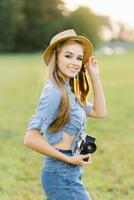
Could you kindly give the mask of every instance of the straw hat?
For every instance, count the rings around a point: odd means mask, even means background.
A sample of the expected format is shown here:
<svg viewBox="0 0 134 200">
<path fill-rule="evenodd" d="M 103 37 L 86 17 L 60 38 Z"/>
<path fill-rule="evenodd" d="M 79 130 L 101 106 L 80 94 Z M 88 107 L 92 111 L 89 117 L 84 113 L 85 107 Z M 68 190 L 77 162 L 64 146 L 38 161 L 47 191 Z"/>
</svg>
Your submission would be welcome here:
<svg viewBox="0 0 134 200">
<path fill-rule="evenodd" d="M 51 40 L 49 45 L 44 52 L 44 60 L 46 64 L 48 64 L 52 54 L 53 50 L 56 46 L 59 43 L 66 40 L 72 40 L 79 41 L 84 45 L 85 49 L 84 53 L 83 64 L 85 64 L 88 60 L 88 59 L 92 54 L 93 48 L 91 42 L 86 37 L 75 34 L 77 33 L 72 29 L 71 29 L 61 32 L 53 37 Z"/>
</svg>

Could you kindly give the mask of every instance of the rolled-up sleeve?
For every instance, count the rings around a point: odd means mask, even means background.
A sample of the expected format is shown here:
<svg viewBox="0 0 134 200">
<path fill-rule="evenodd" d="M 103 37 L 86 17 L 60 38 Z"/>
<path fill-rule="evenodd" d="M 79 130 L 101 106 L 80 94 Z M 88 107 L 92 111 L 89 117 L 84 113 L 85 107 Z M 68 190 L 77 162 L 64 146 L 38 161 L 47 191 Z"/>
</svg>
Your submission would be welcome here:
<svg viewBox="0 0 134 200">
<path fill-rule="evenodd" d="M 93 107 L 93 105 L 89 102 L 88 101 L 85 107 L 86 116 L 88 116 L 91 111 Z"/>
<path fill-rule="evenodd" d="M 53 121 L 57 115 L 59 109 L 60 103 L 62 97 L 62 93 L 61 92 L 58 88 L 53 86 L 54 87 L 45 87 L 42 91 L 38 106 L 37 107 L 35 111 L 35 114 L 32 115 L 31 119 L 30 119 L 27 127 L 26 128 L 27 131 L 35 129 L 39 130 L 42 135 L 45 131 L 46 131 L 48 127 Z"/>
</svg>

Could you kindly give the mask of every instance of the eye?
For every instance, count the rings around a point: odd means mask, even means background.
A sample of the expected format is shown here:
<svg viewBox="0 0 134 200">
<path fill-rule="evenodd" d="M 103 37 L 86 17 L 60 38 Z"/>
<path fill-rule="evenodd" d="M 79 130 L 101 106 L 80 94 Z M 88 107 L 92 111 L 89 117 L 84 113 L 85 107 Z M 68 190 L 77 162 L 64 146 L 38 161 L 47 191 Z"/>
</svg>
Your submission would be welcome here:
<svg viewBox="0 0 134 200">
<path fill-rule="evenodd" d="M 71 56 L 69 55 L 65 55 L 66 58 L 71 58 Z"/>
<path fill-rule="evenodd" d="M 81 61 L 84 59 L 80 58 L 76 58 Z"/>
</svg>

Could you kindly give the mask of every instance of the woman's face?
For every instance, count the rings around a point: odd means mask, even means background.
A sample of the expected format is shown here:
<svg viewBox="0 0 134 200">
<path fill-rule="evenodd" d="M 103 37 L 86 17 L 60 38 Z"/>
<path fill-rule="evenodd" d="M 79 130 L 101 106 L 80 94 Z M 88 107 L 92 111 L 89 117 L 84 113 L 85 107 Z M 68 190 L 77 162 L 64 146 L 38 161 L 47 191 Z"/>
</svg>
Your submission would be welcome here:
<svg viewBox="0 0 134 200">
<path fill-rule="evenodd" d="M 70 78 L 72 78 L 76 76 L 81 69 L 82 65 L 83 55 L 83 47 L 79 44 L 76 43 L 72 44 L 64 45 L 61 49 L 61 50 L 58 55 L 57 61 L 58 67 L 61 72 L 65 77 L 65 80 L 68 82 Z"/>
</svg>

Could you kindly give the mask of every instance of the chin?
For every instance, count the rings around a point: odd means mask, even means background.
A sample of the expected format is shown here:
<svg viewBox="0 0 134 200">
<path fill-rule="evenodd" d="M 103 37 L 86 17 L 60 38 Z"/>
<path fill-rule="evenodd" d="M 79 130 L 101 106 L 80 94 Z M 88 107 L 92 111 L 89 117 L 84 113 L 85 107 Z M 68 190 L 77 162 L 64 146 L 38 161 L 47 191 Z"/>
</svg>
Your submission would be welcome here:
<svg viewBox="0 0 134 200">
<path fill-rule="evenodd" d="M 65 77 L 72 78 L 76 78 L 74 77 L 78 74 L 65 74 L 64 73 Z"/>
<path fill-rule="evenodd" d="M 72 74 L 68 75 L 69 78 L 73 78 L 78 74 L 70 75 Z"/>
</svg>

